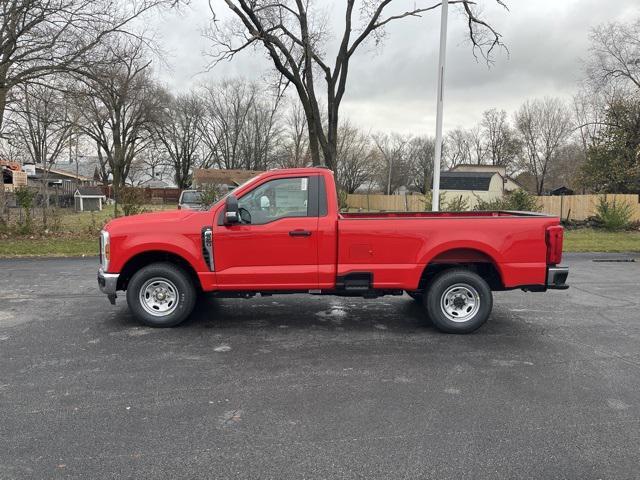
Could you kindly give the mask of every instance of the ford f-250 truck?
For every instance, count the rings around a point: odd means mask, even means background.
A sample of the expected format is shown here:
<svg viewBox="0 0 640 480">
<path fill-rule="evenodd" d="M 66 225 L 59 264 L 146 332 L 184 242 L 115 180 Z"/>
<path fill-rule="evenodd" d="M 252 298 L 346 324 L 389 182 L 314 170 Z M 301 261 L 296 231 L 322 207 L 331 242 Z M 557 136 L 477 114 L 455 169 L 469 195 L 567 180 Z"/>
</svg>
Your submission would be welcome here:
<svg viewBox="0 0 640 480">
<path fill-rule="evenodd" d="M 561 265 L 563 230 L 557 217 L 523 212 L 401 213 L 340 213 L 333 173 L 323 168 L 269 170 L 242 185 L 205 211 L 176 211 L 146 214 L 115 219 L 106 225 L 100 236 L 100 267 L 98 278 L 100 288 L 114 304 L 117 291 L 125 291 L 129 308 L 142 323 L 155 327 L 172 327 L 184 321 L 191 314 L 199 292 L 211 292 L 216 296 L 247 298 L 257 295 L 300 293 L 376 298 L 383 295 L 402 295 L 404 291 L 421 302 L 435 326 L 444 332 L 467 333 L 479 328 L 488 318 L 492 309 L 492 291 L 519 289 L 536 292 L 566 288 L 567 268 Z"/>
</svg>

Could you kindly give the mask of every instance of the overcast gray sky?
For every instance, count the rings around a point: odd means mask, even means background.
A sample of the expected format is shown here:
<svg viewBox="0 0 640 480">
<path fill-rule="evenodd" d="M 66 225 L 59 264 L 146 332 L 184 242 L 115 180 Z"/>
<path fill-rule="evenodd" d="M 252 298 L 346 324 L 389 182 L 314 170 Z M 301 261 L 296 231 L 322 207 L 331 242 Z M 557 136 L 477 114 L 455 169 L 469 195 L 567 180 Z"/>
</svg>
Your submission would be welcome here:
<svg viewBox="0 0 640 480">
<path fill-rule="evenodd" d="M 478 122 L 484 110 L 494 107 L 507 110 L 510 114 L 526 99 L 539 96 L 558 96 L 569 99 L 576 90 L 582 74 L 582 59 L 588 55 L 590 28 L 600 23 L 618 20 L 629 21 L 640 16 L 639 0 L 507 0 L 510 12 L 496 7 L 495 0 L 478 0 L 486 17 L 502 33 L 509 52 L 496 55 L 494 64 L 490 69 L 482 60 L 476 61 L 465 38 L 465 19 L 452 8 L 449 25 L 445 102 L 445 130 L 471 126 Z M 419 18 L 404 19 L 388 28 L 388 34 L 383 47 L 362 49 L 352 60 L 348 88 L 341 111 L 343 116 L 367 130 L 433 135 L 435 128 L 435 97 L 440 10 Z M 168 66 L 157 70 L 160 78 L 172 88 L 182 89 L 203 80 L 239 76 L 255 79 L 262 78 L 269 66 L 262 51 L 247 50 L 230 62 L 219 65 L 210 73 L 201 74 L 207 63 L 206 53 L 210 43 L 200 35 L 210 17 L 207 0 L 192 0 L 192 6 L 179 14 L 164 14 L 156 22 L 162 44 L 170 56 L 165 60 Z M 343 9 L 342 0 L 317 0 L 329 12 L 334 12 L 330 21 L 335 23 L 334 32 L 339 32 Z M 223 16 L 227 8 L 222 0 L 212 0 Z M 420 5 L 423 0 L 412 0 L 409 4 Z"/>
</svg>

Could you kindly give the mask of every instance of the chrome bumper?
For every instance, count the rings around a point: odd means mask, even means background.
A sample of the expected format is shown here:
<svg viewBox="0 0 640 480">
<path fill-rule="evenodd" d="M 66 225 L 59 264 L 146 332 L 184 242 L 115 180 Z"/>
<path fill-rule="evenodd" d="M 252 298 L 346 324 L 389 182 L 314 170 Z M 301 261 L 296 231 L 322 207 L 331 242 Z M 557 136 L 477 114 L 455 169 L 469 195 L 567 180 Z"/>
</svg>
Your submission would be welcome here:
<svg viewBox="0 0 640 480">
<path fill-rule="evenodd" d="M 101 269 L 99 269 L 97 277 L 99 286 L 101 292 L 107 295 L 112 304 L 116 303 L 115 302 L 119 274 L 106 273 Z"/>
<path fill-rule="evenodd" d="M 569 273 L 568 267 L 558 266 L 548 267 L 547 274 L 547 282 L 546 287 L 549 289 L 567 289 L 570 287 L 566 283 L 567 278 Z"/>
</svg>

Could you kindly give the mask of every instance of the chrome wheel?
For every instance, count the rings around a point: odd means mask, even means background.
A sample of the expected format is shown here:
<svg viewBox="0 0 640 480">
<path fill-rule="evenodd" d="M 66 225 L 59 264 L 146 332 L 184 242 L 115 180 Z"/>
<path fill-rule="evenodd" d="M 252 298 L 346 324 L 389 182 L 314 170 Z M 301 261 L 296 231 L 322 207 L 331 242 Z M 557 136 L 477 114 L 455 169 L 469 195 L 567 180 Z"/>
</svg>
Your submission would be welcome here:
<svg viewBox="0 0 640 480">
<path fill-rule="evenodd" d="M 144 283 L 140 290 L 139 297 L 140 304 L 146 312 L 154 316 L 160 317 L 169 315 L 174 312 L 178 305 L 179 299 L 178 289 L 172 282 L 165 278 L 152 278 Z"/>
<path fill-rule="evenodd" d="M 477 313 L 480 307 L 480 296 L 477 290 L 472 286 L 468 284 L 455 284 L 447 289 L 441 296 L 441 309 L 445 316 L 450 320 L 457 323 L 463 323 L 472 319 Z"/>
</svg>

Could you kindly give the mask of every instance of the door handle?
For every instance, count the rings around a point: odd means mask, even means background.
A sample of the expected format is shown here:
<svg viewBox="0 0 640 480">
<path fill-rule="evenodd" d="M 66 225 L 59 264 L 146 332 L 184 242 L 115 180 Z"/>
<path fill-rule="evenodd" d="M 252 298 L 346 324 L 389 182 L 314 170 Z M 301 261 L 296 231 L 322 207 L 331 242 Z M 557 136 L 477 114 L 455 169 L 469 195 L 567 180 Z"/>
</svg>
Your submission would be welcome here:
<svg viewBox="0 0 640 480">
<path fill-rule="evenodd" d="M 289 235 L 293 237 L 307 237 L 312 235 L 312 232 L 307 230 L 294 230 L 289 232 Z"/>
</svg>

